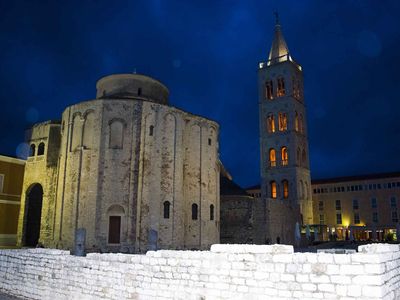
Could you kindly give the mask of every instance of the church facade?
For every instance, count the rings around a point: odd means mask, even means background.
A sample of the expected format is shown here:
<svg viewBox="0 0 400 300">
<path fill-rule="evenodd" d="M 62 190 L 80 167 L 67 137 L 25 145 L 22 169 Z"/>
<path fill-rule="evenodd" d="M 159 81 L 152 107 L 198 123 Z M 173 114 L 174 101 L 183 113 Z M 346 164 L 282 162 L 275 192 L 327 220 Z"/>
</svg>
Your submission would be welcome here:
<svg viewBox="0 0 400 300">
<path fill-rule="evenodd" d="M 144 252 L 149 249 L 204 249 L 219 241 L 219 146 L 218 141 L 219 127 L 217 123 L 170 106 L 168 102 L 169 90 L 160 82 L 147 76 L 136 74 L 119 74 L 104 77 L 97 82 L 97 99 L 74 104 L 66 108 L 59 122 L 50 121 L 34 125 L 27 140 L 32 149 L 25 168 L 17 243 L 21 246 L 34 246 L 38 243 L 46 247 L 73 249 L 75 230 L 82 228 L 86 231 L 86 248 L 90 251 Z"/>
</svg>

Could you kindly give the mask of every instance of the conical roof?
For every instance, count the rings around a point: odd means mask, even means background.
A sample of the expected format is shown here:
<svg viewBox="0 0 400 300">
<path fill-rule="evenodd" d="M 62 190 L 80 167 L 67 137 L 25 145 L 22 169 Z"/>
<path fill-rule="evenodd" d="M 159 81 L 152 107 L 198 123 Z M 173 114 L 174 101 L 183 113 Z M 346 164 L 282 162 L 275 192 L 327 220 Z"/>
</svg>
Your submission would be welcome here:
<svg viewBox="0 0 400 300">
<path fill-rule="evenodd" d="M 288 60 L 290 56 L 289 51 L 289 50 L 285 41 L 278 19 L 277 20 L 275 26 L 275 30 L 274 37 L 271 48 L 270 50 L 268 59 L 269 65 L 275 63 Z"/>
</svg>

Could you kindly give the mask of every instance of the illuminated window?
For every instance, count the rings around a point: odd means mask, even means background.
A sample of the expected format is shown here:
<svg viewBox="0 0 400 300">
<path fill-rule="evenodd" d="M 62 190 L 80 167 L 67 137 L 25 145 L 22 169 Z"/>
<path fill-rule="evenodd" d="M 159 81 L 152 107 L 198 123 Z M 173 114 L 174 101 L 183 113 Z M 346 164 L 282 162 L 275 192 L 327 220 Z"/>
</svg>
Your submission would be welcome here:
<svg viewBox="0 0 400 300">
<path fill-rule="evenodd" d="M 299 117 L 297 112 L 295 112 L 295 131 L 298 132 L 299 130 Z"/>
<path fill-rule="evenodd" d="M 376 198 L 372 198 L 371 201 L 371 207 L 373 208 L 377 208 L 377 199 Z"/>
<path fill-rule="evenodd" d="M 286 131 L 287 129 L 287 114 L 285 113 L 280 112 L 278 116 L 279 118 L 278 122 L 279 124 L 279 131 Z"/>
<path fill-rule="evenodd" d="M 358 199 L 353 199 L 353 209 L 355 210 L 359 209 L 359 204 Z"/>
<path fill-rule="evenodd" d="M 285 84 L 284 79 L 285 78 L 281 77 L 277 79 L 277 96 L 280 97 L 285 95 Z"/>
<path fill-rule="evenodd" d="M 397 223 L 398 223 L 398 216 L 397 211 L 392 211 L 391 216 L 392 214 L 392 222 Z"/>
<path fill-rule="evenodd" d="M 285 199 L 289 197 L 289 187 L 288 182 L 287 180 L 283 180 L 282 182 L 283 188 L 283 196 Z"/>
<path fill-rule="evenodd" d="M 164 219 L 169 219 L 170 217 L 170 203 L 169 201 L 165 201 L 163 204 L 163 207 Z"/>
<path fill-rule="evenodd" d="M 340 200 L 336 200 L 335 204 L 336 210 L 341 210 L 341 201 Z"/>
<path fill-rule="evenodd" d="M 4 192 L 3 191 L 4 183 L 4 174 L 0 174 L 0 193 Z"/>
<path fill-rule="evenodd" d="M 292 81 L 293 87 L 293 95 L 295 99 L 300 99 L 300 81 L 295 77 L 293 77 L 293 83 Z"/>
<path fill-rule="evenodd" d="M 378 223 L 378 213 L 377 212 L 373 212 L 372 217 L 374 223 Z"/>
<path fill-rule="evenodd" d="M 210 220 L 214 220 L 214 205 L 211 204 L 210 207 Z"/>
<path fill-rule="evenodd" d="M 360 224 L 360 218 L 359 213 L 354 213 L 354 224 Z"/>
<path fill-rule="evenodd" d="M 395 197 L 391 197 L 390 201 L 391 207 L 392 208 L 397 208 L 397 202 Z"/>
<path fill-rule="evenodd" d="M 342 215 L 339 213 L 340 214 L 336 214 L 336 224 L 341 225 L 342 223 Z"/>
<path fill-rule="evenodd" d="M 272 100 L 273 98 L 273 82 L 270 80 L 266 82 L 265 87 L 266 99 Z"/>
<path fill-rule="evenodd" d="M 270 134 L 271 133 L 275 132 L 275 123 L 274 116 L 273 114 L 269 114 L 267 117 L 267 130 Z"/>
<path fill-rule="evenodd" d="M 319 211 L 323 211 L 324 209 L 324 205 L 323 201 L 319 201 L 319 206 L 318 204 L 319 208 Z"/>
<path fill-rule="evenodd" d="M 299 131 L 300 133 L 304 133 L 304 129 L 303 118 L 302 114 L 300 114 L 299 119 Z"/>
<path fill-rule="evenodd" d="M 276 153 L 275 149 L 271 148 L 269 151 L 269 157 L 270 167 L 276 167 Z"/>
<path fill-rule="evenodd" d="M 325 221 L 325 218 L 323 214 L 322 214 L 320 215 L 319 216 L 319 224 L 324 225 Z"/>
<path fill-rule="evenodd" d="M 30 146 L 30 150 L 29 155 L 30 157 L 35 156 L 36 147 L 35 144 L 31 144 Z"/>
<path fill-rule="evenodd" d="M 270 184 L 271 198 L 276 199 L 277 197 L 277 186 L 275 181 L 274 181 L 270 182 Z"/>
<path fill-rule="evenodd" d="M 192 220 L 197 220 L 198 218 L 198 205 L 196 204 L 192 204 Z"/>
<path fill-rule="evenodd" d="M 288 154 L 287 147 L 282 147 L 281 150 L 281 154 L 282 166 L 287 166 L 288 164 Z"/>
</svg>

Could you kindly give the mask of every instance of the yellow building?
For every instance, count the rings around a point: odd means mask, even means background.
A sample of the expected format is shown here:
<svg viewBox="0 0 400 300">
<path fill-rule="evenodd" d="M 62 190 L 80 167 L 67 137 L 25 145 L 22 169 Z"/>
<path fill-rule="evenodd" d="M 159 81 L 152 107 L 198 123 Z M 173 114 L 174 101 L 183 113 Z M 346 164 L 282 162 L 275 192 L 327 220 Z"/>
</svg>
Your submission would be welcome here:
<svg viewBox="0 0 400 300">
<path fill-rule="evenodd" d="M 326 237 L 330 235 L 340 240 L 352 239 L 359 240 L 383 240 L 392 238 L 396 239 L 396 231 L 400 229 L 399 225 L 400 197 L 400 173 L 388 173 L 384 174 L 379 174 L 316 180 L 312 181 L 314 222 L 326 226 Z"/>
<path fill-rule="evenodd" d="M 25 161 L 23 160 L 0 155 L 0 246 L 15 246 L 19 212 L 20 206 L 20 201 L 23 179 L 24 173 Z"/>
</svg>

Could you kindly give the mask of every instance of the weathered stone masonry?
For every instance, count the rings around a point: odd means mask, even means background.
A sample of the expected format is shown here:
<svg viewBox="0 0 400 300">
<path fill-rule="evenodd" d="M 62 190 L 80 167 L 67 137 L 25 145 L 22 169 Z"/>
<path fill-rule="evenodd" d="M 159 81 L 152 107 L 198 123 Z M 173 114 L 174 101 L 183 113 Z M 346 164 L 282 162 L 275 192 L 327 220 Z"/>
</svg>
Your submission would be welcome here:
<svg viewBox="0 0 400 300">
<path fill-rule="evenodd" d="M 90 254 L 86 257 L 71 257 L 67 251 L 43 249 L 17 250 L 0 250 L 0 291 L 32 299 L 96 299 L 101 297 L 105 299 L 303 299 L 340 299 L 345 300 L 400 299 L 400 245 L 372 244 L 359 247 L 359 253 L 351 254 L 305 253 L 293 253 L 293 246 L 277 245 L 213 245 L 210 251 L 175 251 L 171 250 L 151 251 L 144 255 L 112 254 Z"/>
</svg>

